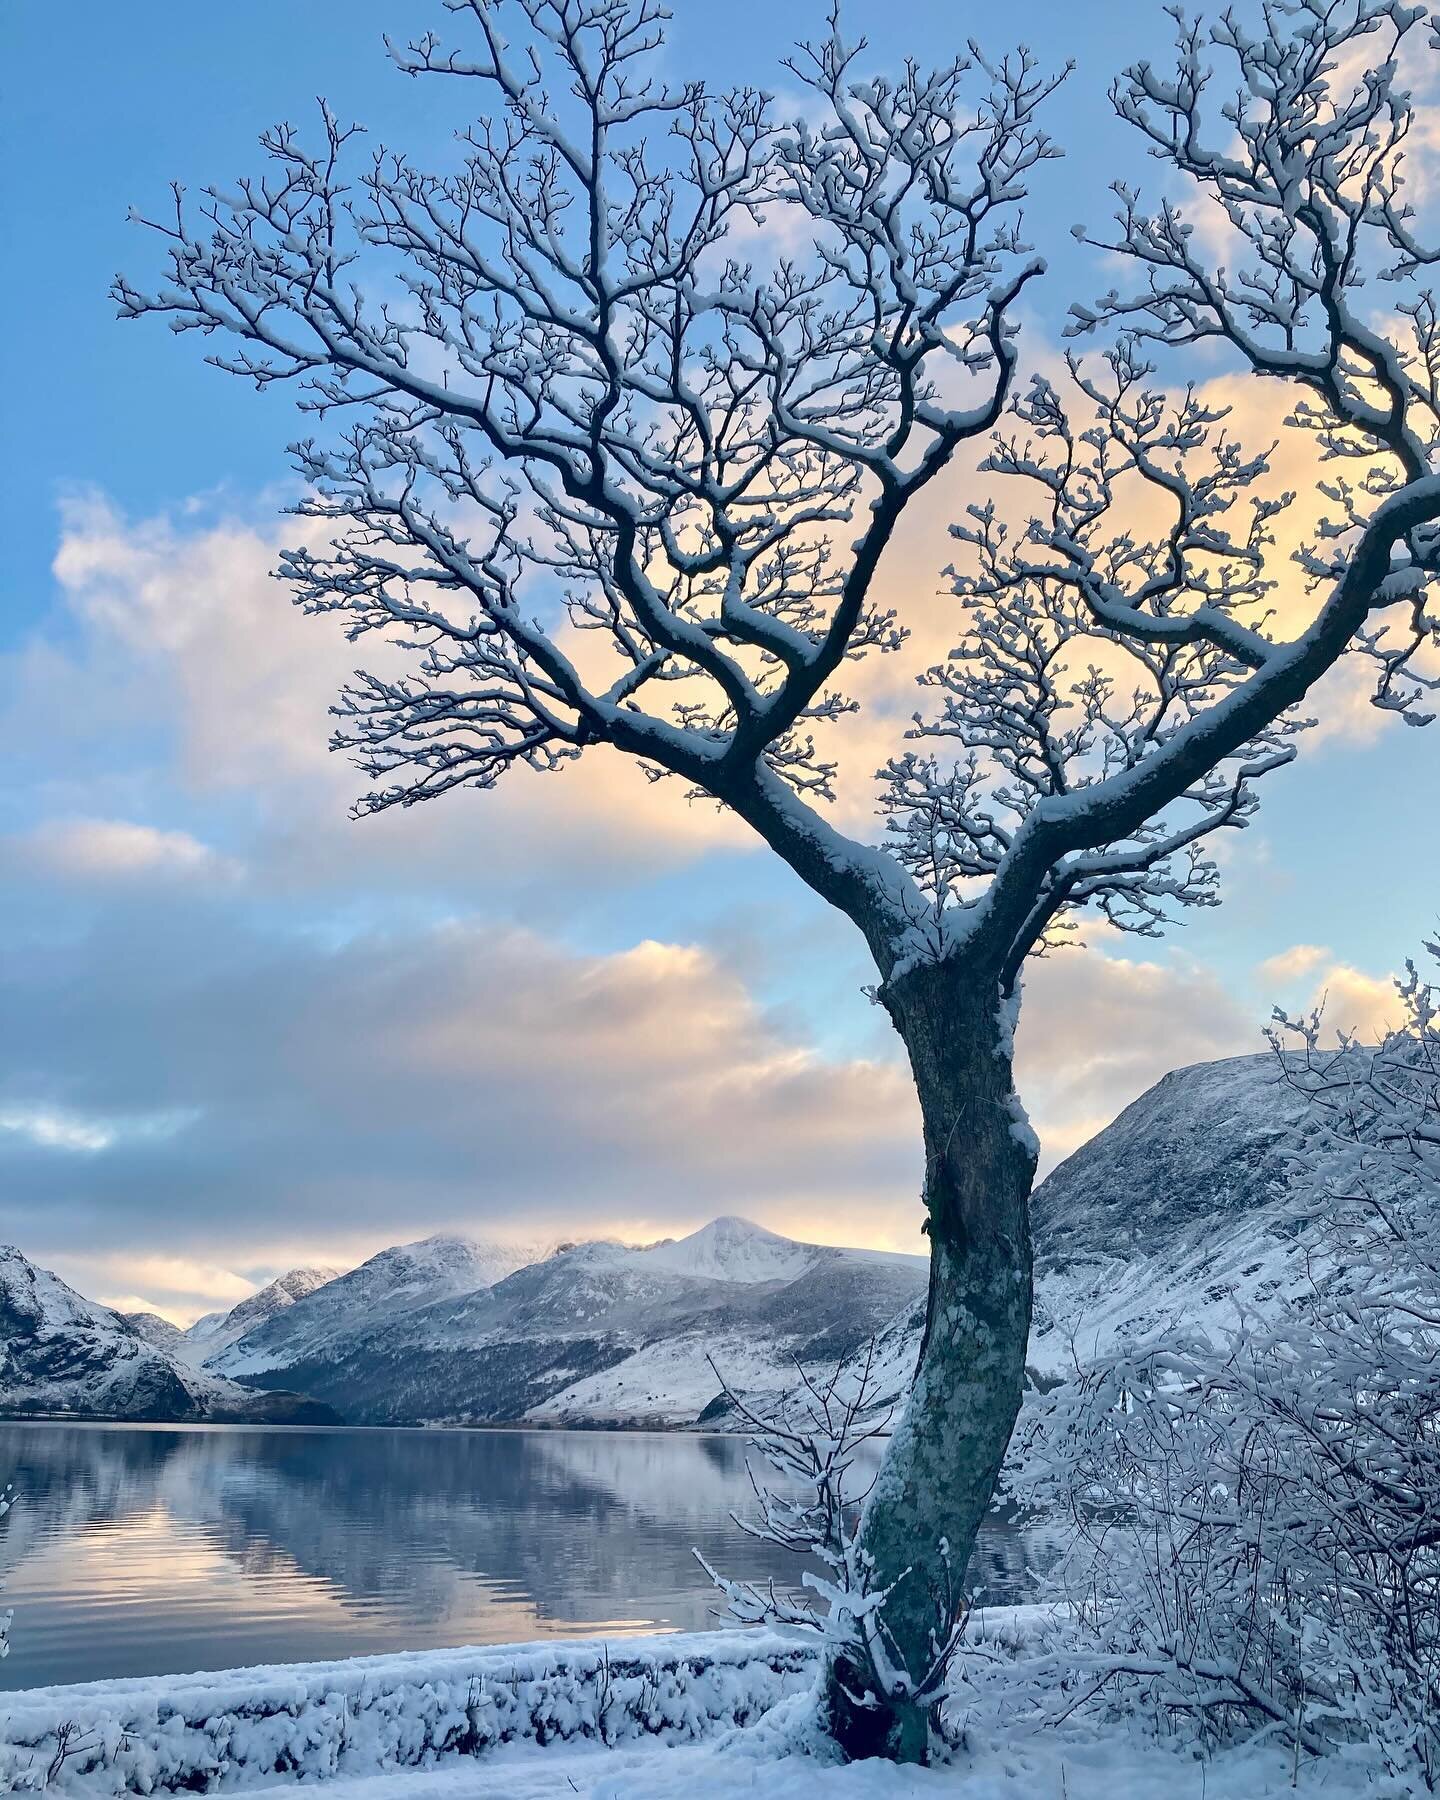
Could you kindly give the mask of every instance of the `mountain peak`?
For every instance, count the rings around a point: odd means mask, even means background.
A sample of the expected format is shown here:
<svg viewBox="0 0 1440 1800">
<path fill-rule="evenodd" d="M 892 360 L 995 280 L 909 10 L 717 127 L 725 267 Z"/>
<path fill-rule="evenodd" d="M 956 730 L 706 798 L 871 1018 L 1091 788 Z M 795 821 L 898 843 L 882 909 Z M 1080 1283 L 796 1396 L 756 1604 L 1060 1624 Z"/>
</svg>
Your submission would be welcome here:
<svg viewBox="0 0 1440 1800">
<path fill-rule="evenodd" d="M 824 1247 L 790 1240 L 737 1215 L 721 1215 L 685 1238 L 663 1241 L 637 1253 L 654 1266 L 699 1279 L 720 1280 L 750 1284 L 793 1280 L 807 1272 L 824 1253 Z"/>
</svg>

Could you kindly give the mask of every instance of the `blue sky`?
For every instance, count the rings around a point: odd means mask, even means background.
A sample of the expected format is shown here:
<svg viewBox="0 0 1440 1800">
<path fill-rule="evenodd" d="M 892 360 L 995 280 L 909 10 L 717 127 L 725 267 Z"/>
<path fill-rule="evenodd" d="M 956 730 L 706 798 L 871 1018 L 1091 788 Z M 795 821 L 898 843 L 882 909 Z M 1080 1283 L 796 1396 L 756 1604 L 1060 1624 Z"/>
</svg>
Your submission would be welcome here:
<svg viewBox="0 0 1440 1800">
<path fill-rule="evenodd" d="M 7 569 L 0 623 L 0 911 L 4 1040 L 0 1045 L 0 1232 L 102 1298 L 147 1300 L 184 1317 L 299 1259 L 343 1261 L 430 1229 L 662 1232 L 734 1210 L 812 1235 L 911 1245 L 917 1224 L 914 1122 L 888 1029 L 858 993 L 868 974 L 859 947 L 784 870 L 678 798 L 652 817 L 622 770 L 554 778 L 564 795 L 456 796 L 417 819 L 347 822 L 358 779 L 324 753 L 326 696 L 351 659 L 317 626 L 294 619 L 266 572 L 285 537 L 291 402 L 219 374 L 157 324 L 119 325 L 106 292 L 113 272 L 153 273 L 159 250 L 125 213 L 162 207 L 172 177 L 196 187 L 256 167 L 262 128 L 311 116 L 316 95 L 419 157 L 444 158 L 459 115 L 442 89 L 399 77 L 380 43 L 446 21 L 424 0 L 253 0 L 245 8 L 72 5 L 13 0 L 0 27 L 8 90 L 0 124 L 8 271 L 0 296 L 7 422 L 0 449 Z M 1440 842 L 1432 821 L 1440 736 L 1361 722 L 1327 732 L 1267 788 L 1259 824 L 1226 848 L 1226 902 L 1156 948 L 1107 940 L 1035 973 L 1021 1045 L 1028 1099 L 1053 1158 L 1172 1065 L 1254 1046 L 1272 999 L 1300 1003 L 1326 984 L 1358 1023 L 1376 1016 L 1387 973 L 1435 922 Z M 1027 222 L 1052 264 L 1026 308 L 1027 347 L 1051 355 L 1068 301 L 1107 284 L 1067 227 L 1108 214 L 1108 181 L 1147 173 L 1103 98 L 1108 77 L 1143 46 L 1163 56 L 1169 33 L 1160 6 L 1019 3 L 1003 11 L 1003 37 L 1078 66 L 1048 117 L 1067 159 L 1041 172 Z M 817 9 L 677 1 L 666 60 L 674 72 L 787 87 L 778 60 Z M 855 3 L 845 10 L 881 65 L 958 49 L 954 7 Z M 931 569 L 906 561 L 915 607 L 935 607 Z M 1267 433 L 1284 413 L 1279 393 L 1252 399 Z"/>
</svg>

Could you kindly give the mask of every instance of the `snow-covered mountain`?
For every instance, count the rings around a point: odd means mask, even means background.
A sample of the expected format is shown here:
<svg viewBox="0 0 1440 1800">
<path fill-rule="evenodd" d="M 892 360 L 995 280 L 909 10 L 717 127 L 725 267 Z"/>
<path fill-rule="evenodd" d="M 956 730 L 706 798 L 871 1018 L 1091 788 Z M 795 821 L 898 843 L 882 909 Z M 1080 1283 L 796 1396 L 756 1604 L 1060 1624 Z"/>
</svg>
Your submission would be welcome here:
<svg viewBox="0 0 1440 1800">
<path fill-rule="evenodd" d="M 481 1290 L 547 1253 L 544 1245 L 512 1246 L 440 1234 L 415 1243 L 388 1248 L 347 1273 L 313 1284 L 308 1293 L 293 1295 L 288 1304 L 274 1306 L 249 1329 L 236 1336 L 219 1329 L 215 1349 L 202 1355 L 204 1367 L 229 1376 L 257 1377 L 278 1370 L 325 1360 L 332 1346 L 421 1308 Z"/>
<path fill-rule="evenodd" d="M 164 1350 L 179 1352 L 187 1337 L 187 1333 L 171 1321 L 151 1311 L 139 1311 L 118 1314 L 121 1319 L 149 1343 Z"/>
<path fill-rule="evenodd" d="M 832 1366 L 924 1293 L 925 1258 L 800 1243 L 736 1218 L 721 1218 L 686 1238 L 637 1248 L 607 1241 L 570 1245 L 495 1279 L 475 1261 L 455 1265 L 453 1248 L 439 1258 L 452 1286 L 447 1295 L 429 1272 L 438 1241 L 385 1253 L 364 1268 L 384 1274 L 421 1251 L 434 1297 L 426 1300 L 407 1282 L 408 1307 L 371 1294 L 376 1275 L 341 1277 L 244 1338 L 210 1365 L 257 1384 L 283 1383 L 322 1398 L 354 1422 L 513 1421 L 672 1425 L 694 1423 L 716 1397 L 719 1386 L 708 1356 L 741 1388 L 771 1387 L 784 1380 L 794 1358 L 814 1369 Z"/>
<path fill-rule="evenodd" d="M 903 1393 L 918 1354 L 927 1274 L 924 1258 L 798 1243 L 736 1218 L 720 1218 L 685 1239 L 636 1248 L 605 1242 L 572 1245 L 498 1280 L 427 1245 L 389 1253 L 312 1295 L 232 1346 L 209 1366 L 262 1385 L 278 1383 L 317 1396 L 356 1422 L 446 1421 L 677 1425 L 730 1422 L 710 1357 L 731 1386 L 756 1395 L 791 1385 L 794 1361 L 820 1373 L 876 1336 L 882 1389 Z M 1031 1364 L 1048 1374 L 1064 1370 L 1076 1345 L 1086 1353 L 1172 1320 L 1225 1322 L 1303 1275 L 1292 1231 L 1277 1216 L 1286 1141 L 1301 1107 L 1270 1054 L 1192 1067 L 1168 1075 L 1050 1175 L 1033 1197 L 1038 1266 Z M 393 1263 L 423 1253 L 424 1277 L 403 1285 L 408 1305 L 377 1304 L 367 1290 Z"/>
<path fill-rule="evenodd" d="M 1168 1074 L 1058 1168 L 1037 1188 L 1032 1205 L 1037 1257 L 1036 1308 L 1030 1359 L 1039 1369 L 1061 1371 L 1072 1361 L 1071 1341 L 1086 1355 L 1124 1338 L 1147 1335 L 1173 1323 L 1222 1326 L 1235 1323 L 1243 1307 L 1264 1306 L 1281 1287 L 1304 1281 L 1304 1242 L 1278 1205 L 1285 1186 L 1285 1148 L 1302 1116 L 1303 1102 L 1284 1077 L 1273 1053 L 1200 1064 Z"/>
<path fill-rule="evenodd" d="M 12 1246 L 0 1247 L 0 1416 L 71 1415 L 96 1418 L 142 1420 L 193 1420 L 320 1421 L 334 1417 L 330 1410 L 283 1391 L 259 1395 L 217 1376 L 191 1368 L 155 1328 L 165 1323 L 147 1314 L 139 1326 L 118 1313 L 84 1299 L 51 1272 L 38 1268 Z"/>
<path fill-rule="evenodd" d="M 710 1359 L 733 1387 L 755 1395 L 791 1385 L 794 1362 L 821 1373 L 875 1336 L 882 1389 L 902 1393 L 919 1350 L 927 1272 L 925 1258 L 797 1242 L 728 1216 L 684 1238 L 638 1247 L 609 1242 L 521 1247 L 443 1236 L 386 1250 L 347 1274 L 301 1269 L 182 1337 L 154 1315 L 120 1316 L 92 1306 L 9 1251 L 0 1263 L 0 1408 L 107 1412 L 116 1416 L 222 1416 L 246 1390 L 258 1409 L 270 1389 L 310 1395 L 353 1423 L 506 1422 L 673 1426 L 731 1423 Z M 1276 1204 L 1283 1187 L 1285 1142 L 1301 1109 L 1271 1055 L 1194 1066 L 1166 1076 L 1041 1184 L 1033 1200 L 1037 1250 L 1036 1317 L 1030 1360 L 1039 1371 L 1062 1372 L 1072 1357 L 1174 1321 L 1224 1323 L 1303 1277 L 1303 1243 Z"/>
<path fill-rule="evenodd" d="M 337 1278 L 341 1271 L 331 1268 L 301 1267 L 288 1272 L 244 1299 L 227 1312 L 215 1312 L 203 1316 L 181 1335 L 181 1355 L 197 1367 L 215 1358 L 231 1345 L 270 1319 Z M 132 1315 L 135 1322 L 142 1318 L 153 1319 L 156 1315 Z"/>
</svg>

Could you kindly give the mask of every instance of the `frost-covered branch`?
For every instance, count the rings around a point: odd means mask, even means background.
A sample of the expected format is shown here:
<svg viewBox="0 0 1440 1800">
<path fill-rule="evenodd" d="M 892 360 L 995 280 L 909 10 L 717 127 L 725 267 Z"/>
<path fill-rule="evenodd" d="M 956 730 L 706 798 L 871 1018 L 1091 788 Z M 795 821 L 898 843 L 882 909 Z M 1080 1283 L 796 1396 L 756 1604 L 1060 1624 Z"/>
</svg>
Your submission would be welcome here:
<svg viewBox="0 0 1440 1800">
<path fill-rule="evenodd" d="M 1037 507 L 1023 531 L 1011 531 L 992 500 L 970 505 L 968 522 L 951 528 L 972 554 L 955 581 L 969 629 L 951 659 L 924 677 L 940 704 L 909 735 L 956 748 L 945 757 L 911 752 L 889 764 L 885 800 L 897 849 L 924 888 L 965 905 L 974 883 L 1004 872 L 1027 826 L 1061 801 L 1102 813 L 1120 778 L 1139 769 L 1268 659 L 1266 552 L 1274 545 L 1272 522 L 1290 496 L 1257 497 L 1249 490 L 1268 471 L 1266 456 L 1247 456 L 1225 429 L 1226 409 L 1205 405 L 1192 388 L 1174 400 L 1147 382 L 1153 370 L 1128 342 L 1106 356 L 1104 382 L 1070 358 L 1071 379 L 1093 422 L 1078 431 L 1049 380 L 1038 376 L 1012 409 L 1028 435 L 999 437 L 984 469 L 1029 484 Z M 1171 805 L 1091 848 L 1067 850 L 1043 869 L 1028 911 L 1017 919 L 1003 977 L 1008 988 L 1028 950 L 1054 934 L 1064 913 L 1092 905 L 1123 929 L 1157 936 L 1171 907 L 1215 904 L 1215 869 L 1198 847 L 1211 831 L 1245 825 L 1255 806 L 1253 781 L 1293 757 L 1298 721 L 1281 717 L 1170 799 Z M 1148 492 L 1161 523 L 1145 537 L 1133 528 Z"/>
<path fill-rule="evenodd" d="M 151 291 L 117 280 L 122 316 L 155 314 L 217 343 L 211 361 L 262 386 L 295 384 L 302 407 L 345 428 L 295 448 L 312 495 L 298 509 L 333 526 L 333 548 L 291 552 L 283 567 L 306 611 L 341 614 L 352 637 L 398 637 L 414 654 L 408 675 L 363 675 L 342 699 L 338 737 L 377 782 L 363 810 L 416 803 L 458 785 L 489 786 L 516 763 L 547 770 L 601 741 L 734 806 L 879 942 L 904 933 L 902 872 L 854 855 L 803 801 L 829 798 L 832 772 L 815 732 L 854 707 L 832 684 L 848 661 L 896 648 L 905 628 L 873 595 L 876 568 L 910 500 L 1000 415 L 1015 365 L 1013 303 L 1040 265 L 1019 236 L 1029 175 L 1056 152 L 1037 120 L 1057 81 L 1023 52 L 994 64 L 974 50 L 941 67 L 870 76 L 837 22 L 789 61 L 810 102 L 805 120 L 786 124 L 762 91 L 665 83 L 657 67 L 666 13 L 654 0 L 451 0 L 459 41 L 427 34 L 391 52 L 400 70 L 475 98 L 457 170 L 433 174 L 323 112 L 318 143 L 283 125 L 265 136 L 269 170 L 150 221 L 168 244 L 169 281 Z"/>
<path fill-rule="evenodd" d="M 1114 334 L 1099 370 L 1070 357 L 1065 392 L 1041 376 L 1010 404 L 1018 429 L 999 436 L 986 466 L 1002 491 L 971 507 L 955 534 L 969 549 L 955 586 L 965 605 L 968 635 L 926 681 L 939 700 L 911 734 L 953 747 L 892 761 L 886 802 L 900 856 L 941 904 L 954 903 L 953 936 L 1000 957 L 1011 981 L 1026 951 L 1049 940 L 1073 907 L 1098 904 L 1118 926 L 1150 934 L 1171 909 L 1214 900 L 1214 868 L 1196 846 L 1214 828 L 1244 825 L 1255 805 L 1254 780 L 1291 759 L 1306 694 L 1345 653 L 1375 665 L 1374 703 L 1418 726 L 1432 719 L 1427 697 L 1440 689 L 1440 472 L 1440 341 L 1401 167 L 1416 108 L 1397 78 L 1396 46 L 1423 27 L 1423 11 L 1384 0 L 1307 0 L 1270 13 L 1254 37 L 1228 12 L 1210 28 L 1180 18 L 1174 71 L 1138 62 L 1112 88 L 1113 105 L 1194 199 L 1145 210 L 1138 189 L 1122 184 L 1114 235 L 1076 235 L 1139 269 L 1139 287 L 1072 310 L 1071 335 Z M 1332 510 L 1294 559 L 1313 604 L 1307 624 L 1272 603 L 1281 582 L 1273 526 L 1291 498 L 1268 487 L 1270 451 L 1245 451 L 1194 385 L 1166 386 L 1186 350 L 1212 339 L 1252 372 L 1297 384 L 1301 393 L 1289 424 L 1344 467 L 1321 489 Z M 1407 290 L 1388 316 L 1361 308 L 1363 284 L 1380 278 Z M 1239 75 L 1237 96 L 1212 105 L 1213 58 Z M 1216 213 L 1230 245 L 1194 227 L 1201 207 Z M 1351 84 L 1338 67 L 1362 54 L 1369 68 Z M 1024 495 L 1018 526 L 1004 492 Z"/>
</svg>

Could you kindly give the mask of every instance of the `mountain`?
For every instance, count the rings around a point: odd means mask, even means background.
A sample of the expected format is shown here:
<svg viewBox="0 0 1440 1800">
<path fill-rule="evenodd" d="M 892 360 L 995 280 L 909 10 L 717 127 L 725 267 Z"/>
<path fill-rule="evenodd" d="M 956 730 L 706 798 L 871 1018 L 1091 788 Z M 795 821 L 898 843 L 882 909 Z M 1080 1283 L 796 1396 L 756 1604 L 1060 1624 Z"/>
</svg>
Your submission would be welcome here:
<svg viewBox="0 0 1440 1800">
<path fill-rule="evenodd" d="M 514 1423 L 663 1427 L 736 1424 L 710 1359 L 734 1390 L 758 1397 L 794 1386 L 794 1364 L 821 1375 L 874 1339 L 878 1388 L 898 1398 L 910 1380 L 923 1326 L 927 1270 L 925 1258 L 797 1242 L 736 1217 L 719 1218 L 689 1236 L 636 1248 L 610 1241 L 520 1248 L 442 1236 L 385 1250 L 346 1275 L 301 1269 L 183 1335 L 153 1315 L 120 1316 L 88 1303 L 11 1251 L 0 1256 L 0 1411 L 69 1411 L 121 1417 L 241 1417 L 239 1408 L 293 1407 L 301 1393 L 355 1423 Z M 1195 1066 L 1167 1075 L 1050 1175 L 1035 1192 L 1036 1306 L 1029 1360 L 1040 1375 L 1061 1375 L 1073 1359 L 1175 1322 L 1223 1324 L 1304 1279 L 1304 1242 L 1281 1206 L 1287 1145 L 1303 1109 L 1271 1054 Z"/>
<path fill-rule="evenodd" d="M 169 1320 L 149 1310 L 119 1314 L 120 1319 L 153 1346 L 168 1351 L 177 1351 L 186 1339 L 186 1332 Z"/>
<path fill-rule="evenodd" d="M 260 1396 L 224 1379 L 192 1369 L 156 1329 L 155 1315 L 143 1315 L 141 1324 L 84 1299 L 51 1272 L 38 1268 L 12 1246 L 0 1247 L 0 1417 L 68 1415 L 101 1419 L 288 1422 L 334 1421 L 335 1413 L 284 1390 Z"/>
<path fill-rule="evenodd" d="M 927 1277 L 924 1257 L 798 1243 L 736 1218 L 722 1218 L 688 1237 L 638 1248 L 605 1241 L 571 1245 L 484 1284 L 474 1270 L 452 1270 L 457 1291 L 401 1308 L 346 1289 L 364 1270 L 330 1284 L 238 1342 L 213 1365 L 259 1386 L 280 1382 L 331 1403 L 355 1423 L 533 1422 L 665 1426 L 694 1423 L 715 1399 L 720 1385 L 707 1357 L 740 1389 L 771 1388 L 787 1380 L 795 1360 L 816 1371 L 832 1367 L 923 1295 Z M 402 1253 L 434 1253 L 435 1240 Z M 387 1251 L 366 1270 L 403 1255 Z"/>
<path fill-rule="evenodd" d="M 1085 1354 L 1177 1324 L 1234 1324 L 1242 1307 L 1265 1304 L 1282 1287 L 1304 1282 L 1303 1241 L 1278 1203 L 1286 1188 L 1286 1150 L 1304 1113 L 1304 1102 L 1287 1082 L 1273 1052 L 1193 1066 L 1168 1074 L 1060 1166 L 1037 1188 L 1031 1205 L 1036 1251 L 1036 1308 L 1030 1351 L 1032 1364 L 1045 1371 L 1061 1372 L 1072 1360 L 1071 1341 Z"/>
<path fill-rule="evenodd" d="M 206 1363 L 253 1330 L 337 1278 L 340 1271 L 330 1268 L 305 1267 L 292 1270 L 241 1301 L 229 1311 L 206 1314 L 181 1335 L 184 1357 L 196 1367 Z M 131 1315 L 132 1319 L 152 1318 L 156 1315 Z"/>
<path fill-rule="evenodd" d="M 207 1370 L 231 1376 L 268 1377 L 274 1371 L 324 1361 L 333 1347 L 356 1335 L 419 1308 L 485 1288 L 547 1253 L 543 1246 L 517 1247 L 442 1235 L 385 1250 L 349 1272 L 327 1280 L 270 1313 L 236 1339 L 217 1327 L 217 1347 L 200 1359 Z"/>
</svg>

